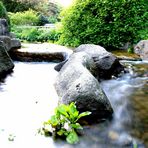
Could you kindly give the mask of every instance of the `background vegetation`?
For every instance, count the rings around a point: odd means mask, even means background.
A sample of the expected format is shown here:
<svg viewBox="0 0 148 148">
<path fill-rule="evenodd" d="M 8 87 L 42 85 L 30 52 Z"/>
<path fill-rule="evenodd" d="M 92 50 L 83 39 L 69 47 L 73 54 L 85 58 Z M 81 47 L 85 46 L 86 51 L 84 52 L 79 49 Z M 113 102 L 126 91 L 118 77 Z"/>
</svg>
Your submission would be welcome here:
<svg viewBox="0 0 148 148">
<path fill-rule="evenodd" d="M 26 40 L 30 42 L 45 42 L 50 40 L 50 41 L 54 42 L 58 40 L 60 35 L 59 32 L 52 28 L 53 29 L 41 29 L 38 27 L 31 27 L 34 26 L 44 26 L 45 24 L 52 23 L 56 23 L 59 21 L 60 21 L 58 17 L 61 10 L 61 7 L 54 3 L 52 3 L 47 0 L 0 0 L 0 4 L 2 8 L 1 7 L 0 11 L 3 11 L 0 14 L 1 15 L 0 18 L 10 18 L 9 24 L 10 22 L 11 24 L 11 31 L 16 34 L 16 37 L 22 40 Z M 7 14 L 6 7 L 9 12 Z M 3 3 L 5 4 L 6 8 L 4 7 Z"/>
<path fill-rule="evenodd" d="M 46 31 L 46 29 L 30 27 L 29 28 L 25 28 L 17 27 L 18 26 L 14 27 L 13 28 L 12 32 L 14 32 L 17 38 L 18 38 L 23 41 L 36 42 L 49 42 L 47 41 L 53 42 L 53 43 L 58 41 L 60 36 L 60 32 L 59 32 L 55 29 L 47 29 Z"/>
<path fill-rule="evenodd" d="M 20 39 L 30 41 L 38 41 L 42 42 L 50 40 L 56 41 L 60 44 L 73 47 L 88 43 L 98 44 L 110 49 L 123 47 L 127 43 L 130 45 L 132 45 L 140 40 L 144 39 L 148 39 L 148 20 L 147 22 L 148 14 L 148 3 L 144 0 L 85 0 L 75 0 L 72 6 L 67 9 L 62 11 L 61 7 L 56 4 L 52 3 L 47 0 L 0 0 L 5 4 L 0 3 L 1 17 L 5 17 L 9 22 L 9 16 L 11 21 L 12 30 Z M 35 28 L 25 28 L 22 26 L 42 26 L 48 23 L 56 23 L 58 22 L 61 21 L 62 27 L 57 27 L 51 30 L 46 30 Z M 8 14 L 4 6 L 5 5 L 9 12 Z M 61 11 L 60 17 L 58 16 Z"/>
<path fill-rule="evenodd" d="M 50 23 L 51 22 L 55 22 L 59 20 L 58 17 L 59 14 L 62 8 L 58 5 L 54 3 L 50 2 L 48 1 L 50 0 L 0 0 L 1 1 L 3 2 L 8 12 L 12 12 L 13 13 L 27 11 L 30 9 L 34 10 L 35 11 L 40 15 L 44 17 L 48 17 Z"/>
<path fill-rule="evenodd" d="M 77 46 L 81 44 L 88 43 L 98 44 L 103 46 L 107 48 L 118 48 L 124 46 L 126 42 L 132 44 L 141 39 L 146 37 L 145 31 L 148 24 L 147 23 L 148 14 L 147 11 L 148 7 L 148 3 L 144 0 L 88 0 L 85 1 L 81 0 L 76 0 L 73 6 L 62 12 L 61 16 L 62 20 L 63 29 L 62 30 L 62 34 L 60 38 L 59 43 L 64 45 L 71 46 Z M 143 38 L 141 35 L 142 32 Z"/>
<path fill-rule="evenodd" d="M 8 14 L 5 7 L 1 1 L 0 2 L 0 18 L 3 18 L 7 20 L 9 25 L 10 25 L 10 21 L 8 15 Z"/>
</svg>

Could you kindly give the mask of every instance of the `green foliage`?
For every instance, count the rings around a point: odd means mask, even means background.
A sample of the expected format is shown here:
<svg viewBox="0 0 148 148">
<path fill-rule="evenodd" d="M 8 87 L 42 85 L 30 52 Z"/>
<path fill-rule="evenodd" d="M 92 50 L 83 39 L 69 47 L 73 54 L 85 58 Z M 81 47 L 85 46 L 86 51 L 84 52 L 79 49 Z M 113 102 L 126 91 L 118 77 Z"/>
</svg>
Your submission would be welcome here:
<svg viewBox="0 0 148 148">
<path fill-rule="evenodd" d="M 50 23 L 55 23 L 59 21 L 57 17 L 55 16 L 52 16 L 48 17 L 49 24 Z"/>
<path fill-rule="evenodd" d="M 144 29 L 146 30 L 141 30 L 138 32 L 139 38 L 144 40 L 148 40 L 148 29 Z M 138 39 L 137 42 L 139 41 Z M 147 24 L 147 26 L 148 26 L 148 25 Z"/>
<path fill-rule="evenodd" d="M 39 32 L 37 29 L 38 28 L 33 28 L 31 29 L 27 29 L 23 30 L 22 34 L 21 35 L 21 39 L 26 40 L 32 42 L 36 41 L 40 33 Z"/>
<path fill-rule="evenodd" d="M 58 20 L 58 16 L 61 10 L 61 7 L 55 3 L 51 2 L 48 0 L 0 0 L 1 1 L 3 2 L 8 12 L 12 12 L 12 13 L 28 11 L 30 9 L 34 10 L 35 11 L 44 16 L 48 17 L 55 18 L 54 21 L 57 21 Z"/>
<path fill-rule="evenodd" d="M 0 2 L 0 18 L 3 18 L 7 20 L 9 25 L 10 25 L 10 22 L 7 11 L 5 7 L 1 1 Z"/>
<path fill-rule="evenodd" d="M 127 52 L 131 54 L 134 53 L 134 49 L 133 48 L 129 48 L 128 47 Z"/>
<path fill-rule="evenodd" d="M 40 11 L 42 9 L 43 5 L 44 5 L 49 1 L 47 0 L 1 0 L 4 4 L 5 5 L 8 12 L 17 12 L 26 11 L 30 9 L 36 10 Z"/>
<path fill-rule="evenodd" d="M 101 45 L 105 47 L 113 47 L 118 48 L 122 46 L 126 43 L 129 42 L 132 44 L 136 41 L 141 39 L 137 33 L 141 30 L 144 31 L 146 30 L 146 24 L 148 16 L 147 10 L 148 6 L 148 3 L 146 3 L 146 0 L 85 0 L 87 1 L 81 0 L 75 0 L 75 3 L 69 8 L 61 13 L 62 24 L 63 24 L 62 34 L 58 43 L 70 46 L 77 46 L 81 44 L 88 43 L 100 44 Z"/>
<path fill-rule="evenodd" d="M 0 2 L 0 18 L 6 18 L 7 17 L 7 13 L 6 9 L 1 1 Z"/>
<path fill-rule="evenodd" d="M 71 144 L 74 144 L 78 142 L 79 140 L 77 133 L 77 130 L 82 129 L 83 129 L 81 125 L 78 122 L 79 119 L 83 117 L 91 114 L 91 112 L 84 112 L 79 114 L 79 112 L 76 107 L 75 102 L 74 104 L 73 102 L 69 105 L 62 104 L 58 106 L 55 110 L 55 115 L 51 116 L 50 120 L 44 123 L 44 127 L 43 129 L 45 136 L 48 133 L 52 133 L 53 135 L 61 137 L 65 137 L 67 142 Z M 51 134 L 48 134 L 49 135 Z"/>
<path fill-rule="evenodd" d="M 13 13 L 9 13 L 9 15 L 11 22 L 12 25 L 28 25 L 32 26 L 37 25 L 37 24 L 39 20 L 37 13 L 37 12 L 30 9 L 28 11 Z"/>
<path fill-rule="evenodd" d="M 34 27 L 30 28 L 32 27 L 25 27 L 27 28 L 23 27 L 19 26 L 20 27 L 14 26 L 13 25 L 12 31 L 16 36 L 18 38 L 21 40 L 25 40 L 29 42 L 45 42 L 50 41 L 54 42 L 58 41 L 59 38 L 61 33 L 59 32 L 55 29 L 41 29 Z"/>
</svg>

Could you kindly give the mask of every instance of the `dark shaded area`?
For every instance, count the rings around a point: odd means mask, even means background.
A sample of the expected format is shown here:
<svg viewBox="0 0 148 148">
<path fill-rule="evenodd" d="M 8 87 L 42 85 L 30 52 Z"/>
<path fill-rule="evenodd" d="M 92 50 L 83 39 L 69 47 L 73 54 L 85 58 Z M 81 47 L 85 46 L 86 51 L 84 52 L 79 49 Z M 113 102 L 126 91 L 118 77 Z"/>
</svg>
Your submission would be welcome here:
<svg viewBox="0 0 148 148">
<path fill-rule="evenodd" d="M 65 60 L 65 53 L 63 52 L 43 53 L 38 53 L 32 52 L 34 53 L 28 52 L 21 52 L 17 50 L 13 50 L 9 52 L 10 55 L 13 60 L 17 61 L 32 62 L 40 62 L 44 61 L 45 62 L 60 62 Z"/>
</svg>

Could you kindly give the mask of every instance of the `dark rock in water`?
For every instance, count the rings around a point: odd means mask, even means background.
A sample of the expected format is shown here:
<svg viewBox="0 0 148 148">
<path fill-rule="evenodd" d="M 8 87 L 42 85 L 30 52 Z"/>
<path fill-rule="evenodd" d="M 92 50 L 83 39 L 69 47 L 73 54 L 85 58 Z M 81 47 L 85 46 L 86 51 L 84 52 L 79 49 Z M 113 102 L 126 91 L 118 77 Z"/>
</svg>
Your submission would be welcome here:
<svg viewBox="0 0 148 148">
<path fill-rule="evenodd" d="M 80 112 L 86 111 L 90 111 L 93 113 L 90 115 L 90 119 L 94 119 L 96 120 L 109 117 L 113 114 L 113 110 L 110 103 L 97 80 L 93 75 L 94 75 L 97 67 L 91 56 L 88 53 L 84 52 L 77 52 L 72 54 L 68 60 L 63 66 L 58 75 L 56 80 L 55 87 L 60 98 L 59 103 L 61 103 L 68 104 L 72 102 L 76 102 L 77 107 Z"/>
<path fill-rule="evenodd" d="M 54 67 L 55 70 L 59 72 L 63 66 L 68 60 L 67 58 L 66 60 L 61 62 Z"/>
<path fill-rule="evenodd" d="M 14 65 L 10 57 L 5 49 L 5 48 L 3 44 L 4 43 L 0 41 L 0 78 L 11 71 L 12 71 L 12 70 L 14 67 Z"/>
<path fill-rule="evenodd" d="M 38 52 L 22 52 L 18 50 L 13 50 L 15 51 L 11 51 L 10 54 L 11 58 L 14 60 L 18 61 L 31 62 L 55 62 L 63 61 L 65 58 L 65 53 L 63 52 L 42 52 L 44 53 Z"/>
<path fill-rule="evenodd" d="M 123 65 L 121 65 L 117 57 L 115 57 L 112 53 L 108 52 L 102 47 L 98 45 L 89 44 L 86 44 L 82 45 L 75 49 L 75 52 L 83 52 L 81 51 L 85 52 L 90 55 L 93 59 L 95 63 L 97 68 L 96 71 L 96 75 L 97 79 L 109 79 L 113 76 L 116 76 L 121 73 L 124 69 Z"/>
<path fill-rule="evenodd" d="M 124 67 L 120 64 L 118 58 L 111 54 L 108 55 L 106 55 L 100 58 L 98 57 L 93 57 L 95 63 L 97 67 L 97 75 L 98 79 L 110 79 L 112 75 L 113 76 L 118 76 L 118 74 L 122 73 L 120 72 L 124 70 Z"/>
<path fill-rule="evenodd" d="M 134 52 L 139 55 L 142 60 L 148 60 L 148 40 L 141 40 L 134 48 Z"/>
</svg>

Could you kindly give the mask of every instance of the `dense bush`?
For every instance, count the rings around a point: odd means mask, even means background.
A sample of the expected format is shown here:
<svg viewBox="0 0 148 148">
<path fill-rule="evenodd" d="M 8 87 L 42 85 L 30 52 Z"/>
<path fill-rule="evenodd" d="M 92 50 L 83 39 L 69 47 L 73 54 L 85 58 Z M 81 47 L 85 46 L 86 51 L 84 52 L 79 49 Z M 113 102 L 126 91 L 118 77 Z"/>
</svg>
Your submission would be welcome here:
<svg viewBox="0 0 148 148">
<path fill-rule="evenodd" d="M 9 26 L 10 25 L 10 21 L 5 7 L 1 1 L 0 2 L 0 18 L 5 18 L 8 22 Z"/>
<path fill-rule="evenodd" d="M 39 18 L 37 14 L 38 13 L 30 9 L 28 11 L 13 13 L 9 13 L 9 18 L 10 16 L 11 23 L 13 26 L 16 25 L 29 25 L 33 26 L 38 24 L 39 20 Z"/>
<path fill-rule="evenodd" d="M 59 43 L 70 46 L 77 46 L 84 43 L 90 43 L 99 44 L 105 47 L 113 47 L 118 48 L 124 45 L 125 43 L 130 42 L 132 45 L 134 41 L 140 40 L 140 36 L 138 34 L 139 31 L 145 29 L 148 16 L 147 9 L 148 3 L 146 3 L 146 0 L 86 0 L 88 1 L 80 0 L 76 0 L 74 4 L 68 9 L 64 11 L 61 13 L 62 23 L 63 25 L 62 34 L 60 38 Z"/>
</svg>

